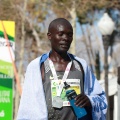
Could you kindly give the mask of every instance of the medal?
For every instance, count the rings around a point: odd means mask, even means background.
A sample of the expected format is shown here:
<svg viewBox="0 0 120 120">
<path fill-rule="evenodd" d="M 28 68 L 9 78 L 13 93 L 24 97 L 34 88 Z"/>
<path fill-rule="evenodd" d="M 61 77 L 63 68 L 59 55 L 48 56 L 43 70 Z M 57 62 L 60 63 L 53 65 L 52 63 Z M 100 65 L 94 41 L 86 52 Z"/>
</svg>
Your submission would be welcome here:
<svg viewBox="0 0 120 120">
<path fill-rule="evenodd" d="M 53 98 L 52 105 L 53 107 L 58 108 L 62 108 L 63 104 L 63 100 L 58 96 L 56 96 Z"/>
<path fill-rule="evenodd" d="M 65 72 L 63 76 L 62 81 L 63 83 L 58 84 L 57 86 L 56 84 L 56 93 L 57 93 L 55 97 L 53 97 L 52 102 L 52 106 L 56 108 L 62 108 L 63 104 L 63 101 L 60 97 L 61 93 L 63 89 L 64 84 L 62 84 L 65 82 L 68 76 L 68 74 L 72 65 L 72 59 L 71 62 L 69 62 L 65 70 Z M 57 74 L 55 70 L 53 62 L 49 59 L 48 58 L 49 62 L 50 68 L 52 72 L 54 79 L 54 80 L 58 80 Z"/>
<path fill-rule="evenodd" d="M 62 79 L 63 83 L 65 82 L 68 76 L 68 74 L 72 65 L 72 61 L 70 62 L 69 62 L 65 70 L 65 72 Z M 50 68 L 52 72 L 54 79 L 54 80 L 58 80 L 57 74 L 54 67 L 53 62 L 49 59 L 48 58 L 49 62 Z M 64 84 L 57 85 L 57 89 L 56 87 L 57 91 L 57 96 L 60 96 L 61 93 L 63 88 Z"/>
</svg>

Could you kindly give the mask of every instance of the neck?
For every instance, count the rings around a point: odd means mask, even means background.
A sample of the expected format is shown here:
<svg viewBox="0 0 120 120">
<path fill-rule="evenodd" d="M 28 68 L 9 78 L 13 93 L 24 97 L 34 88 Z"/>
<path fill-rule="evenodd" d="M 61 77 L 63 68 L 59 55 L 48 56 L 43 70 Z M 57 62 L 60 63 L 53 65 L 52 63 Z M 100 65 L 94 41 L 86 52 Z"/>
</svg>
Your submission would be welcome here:
<svg viewBox="0 0 120 120">
<path fill-rule="evenodd" d="M 66 53 L 59 53 L 55 51 L 52 51 L 50 54 L 50 59 L 54 62 L 61 62 L 70 61 L 70 59 L 66 51 Z"/>
</svg>

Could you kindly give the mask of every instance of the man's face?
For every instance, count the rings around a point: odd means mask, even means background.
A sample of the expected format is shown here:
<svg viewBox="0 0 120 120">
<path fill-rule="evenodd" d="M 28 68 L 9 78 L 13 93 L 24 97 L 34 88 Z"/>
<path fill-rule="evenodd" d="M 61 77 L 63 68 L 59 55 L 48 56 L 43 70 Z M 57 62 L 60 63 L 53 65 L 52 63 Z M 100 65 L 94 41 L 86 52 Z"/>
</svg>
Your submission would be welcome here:
<svg viewBox="0 0 120 120">
<path fill-rule="evenodd" d="M 69 50 L 73 37 L 73 30 L 70 24 L 66 23 L 60 23 L 55 26 L 57 27 L 52 28 L 50 33 L 48 33 L 48 39 L 50 40 L 52 49 L 53 50 L 60 53 L 67 52 Z"/>
</svg>

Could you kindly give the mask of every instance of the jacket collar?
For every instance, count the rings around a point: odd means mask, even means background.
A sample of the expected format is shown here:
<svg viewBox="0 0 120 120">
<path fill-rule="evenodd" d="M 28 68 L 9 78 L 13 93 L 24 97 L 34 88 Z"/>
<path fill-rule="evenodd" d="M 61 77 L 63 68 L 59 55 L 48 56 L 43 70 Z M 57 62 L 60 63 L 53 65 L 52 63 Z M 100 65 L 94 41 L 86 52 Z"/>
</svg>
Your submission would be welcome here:
<svg viewBox="0 0 120 120">
<path fill-rule="evenodd" d="M 40 65 L 48 58 L 50 53 L 51 53 L 51 51 L 42 55 L 40 61 Z M 68 53 L 68 54 L 72 59 L 76 59 L 75 58 L 72 54 Z"/>
</svg>

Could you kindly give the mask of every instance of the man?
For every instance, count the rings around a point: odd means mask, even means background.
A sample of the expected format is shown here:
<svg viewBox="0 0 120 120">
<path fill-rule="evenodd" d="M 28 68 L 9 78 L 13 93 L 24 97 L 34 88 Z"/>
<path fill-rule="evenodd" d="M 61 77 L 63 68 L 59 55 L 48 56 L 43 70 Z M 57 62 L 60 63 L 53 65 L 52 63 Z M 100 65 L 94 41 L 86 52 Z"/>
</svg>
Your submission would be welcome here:
<svg viewBox="0 0 120 120">
<path fill-rule="evenodd" d="M 66 19 L 62 18 L 59 18 L 52 21 L 49 26 L 47 35 L 49 40 L 50 40 L 51 46 L 51 50 L 49 53 L 45 54 L 34 60 L 28 65 L 25 77 L 25 79 L 23 91 L 21 98 L 20 105 L 18 113 L 17 120 L 76 120 L 78 119 L 68 101 L 66 97 L 64 86 L 65 88 L 64 83 L 70 84 L 70 88 L 74 88 L 76 90 L 77 96 L 75 99 L 75 104 L 76 106 L 84 109 L 87 113 L 78 120 L 106 120 L 107 103 L 106 99 L 105 94 L 95 77 L 88 66 L 84 60 L 73 55 L 68 53 L 67 51 L 69 50 L 73 37 L 73 30 L 71 25 Z"/>
</svg>

